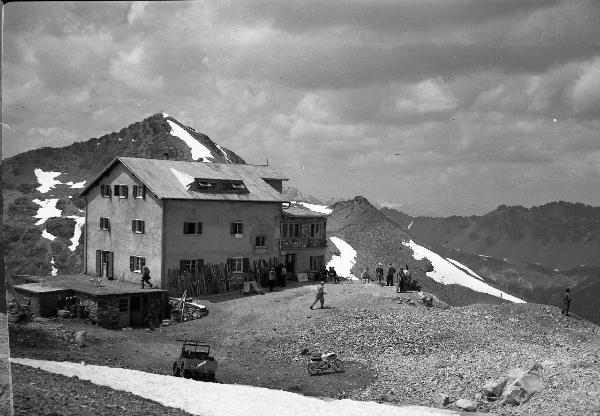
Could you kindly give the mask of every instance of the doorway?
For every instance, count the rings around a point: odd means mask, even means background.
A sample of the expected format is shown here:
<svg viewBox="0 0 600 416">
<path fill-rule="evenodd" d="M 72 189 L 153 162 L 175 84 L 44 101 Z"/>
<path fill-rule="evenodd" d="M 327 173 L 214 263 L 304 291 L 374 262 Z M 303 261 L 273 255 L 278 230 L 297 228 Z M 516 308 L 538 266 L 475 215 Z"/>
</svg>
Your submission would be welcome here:
<svg viewBox="0 0 600 416">
<path fill-rule="evenodd" d="M 129 297 L 118 298 L 119 316 L 118 327 L 126 327 L 130 326 L 130 301 Z"/>
<path fill-rule="evenodd" d="M 295 268 L 296 258 L 296 254 L 294 253 L 288 253 L 290 254 L 286 254 L 285 263 L 286 261 L 286 269 L 288 273 L 292 273 L 292 275 L 296 272 Z"/>
</svg>

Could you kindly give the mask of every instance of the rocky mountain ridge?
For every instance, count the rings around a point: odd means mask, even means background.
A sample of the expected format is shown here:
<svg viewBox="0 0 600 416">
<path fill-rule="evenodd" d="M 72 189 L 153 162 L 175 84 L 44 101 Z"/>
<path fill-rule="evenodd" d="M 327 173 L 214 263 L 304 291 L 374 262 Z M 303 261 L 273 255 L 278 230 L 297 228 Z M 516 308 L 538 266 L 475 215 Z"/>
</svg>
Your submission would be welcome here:
<svg viewBox="0 0 600 416">
<path fill-rule="evenodd" d="M 158 113 L 118 131 L 67 146 L 56 148 L 46 147 L 25 152 L 6 159 L 2 161 L 4 233 L 4 244 L 8 274 L 67 274 L 81 271 L 82 232 L 84 200 L 78 197 L 81 188 L 96 175 L 117 156 L 128 156 L 161 159 L 167 155 L 170 159 L 202 162 L 237 163 L 246 163 L 242 158 L 230 150 L 219 146 L 207 136 L 179 122 L 168 114 Z M 51 213 L 48 219 L 40 219 L 40 210 Z"/>
<path fill-rule="evenodd" d="M 413 217 L 393 209 L 381 208 L 384 214 L 407 230 L 417 238 L 428 243 L 443 245 L 471 253 L 484 255 L 531 264 L 536 264 L 561 270 L 584 266 L 600 267 L 600 207 L 560 201 L 530 208 L 501 205 L 495 210 L 482 216 L 453 216 L 445 218 L 423 217 Z"/>
</svg>

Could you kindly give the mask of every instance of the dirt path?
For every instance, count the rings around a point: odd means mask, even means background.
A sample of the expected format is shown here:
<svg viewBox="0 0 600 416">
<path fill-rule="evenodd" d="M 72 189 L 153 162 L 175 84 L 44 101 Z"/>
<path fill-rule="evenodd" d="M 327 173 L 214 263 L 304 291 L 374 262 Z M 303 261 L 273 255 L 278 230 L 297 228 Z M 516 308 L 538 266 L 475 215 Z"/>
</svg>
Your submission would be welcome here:
<svg viewBox="0 0 600 416">
<path fill-rule="evenodd" d="M 540 305 L 475 305 L 451 309 L 428 308 L 415 301 L 415 294 L 396 295 L 395 288 L 356 284 L 327 285 L 326 308 L 314 310 L 307 308 L 314 300 L 316 285 L 292 285 L 261 296 L 217 296 L 201 300 L 211 313 L 204 318 L 151 331 L 145 329 L 110 331 L 73 320 L 57 322 L 34 322 L 11 333 L 11 353 L 16 356 L 53 360 L 84 361 L 94 364 L 124 367 L 169 375 L 182 338 L 207 340 L 214 345 L 214 354 L 218 362 L 217 383 L 244 384 L 296 392 L 311 396 L 379 401 L 407 405 L 433 406 L 436 392 L 444 392 L 455 398 L 474 398 L 487 380 L 498 377 L 510 368 L 518 367 L 528 369 L 536 362 L 552 359 L 558 363 L 550 377 L 573 381 L 565 393 L 562 383 L 551 384 L 526 405 L 514 408 L 495 408 L 493 404 L 481 405 L 480 411 L 496 411 L 500 414 L 551 414 L 577 399 L 573 410 L 585 415 L 600 404 L 598 398 L 586 393 L 600 389 L 600 368 L 597 363 L 600 332 L 594 324 L 562 317 L 556 308 Z M 309 376 L 306 369 L 308 356 L 302 353 L 336 351 L 347 365 L 344 373 Z M 54 336 L 60 325 L 88 331 L 89 346 L 82 349 Z"/>
</svg>

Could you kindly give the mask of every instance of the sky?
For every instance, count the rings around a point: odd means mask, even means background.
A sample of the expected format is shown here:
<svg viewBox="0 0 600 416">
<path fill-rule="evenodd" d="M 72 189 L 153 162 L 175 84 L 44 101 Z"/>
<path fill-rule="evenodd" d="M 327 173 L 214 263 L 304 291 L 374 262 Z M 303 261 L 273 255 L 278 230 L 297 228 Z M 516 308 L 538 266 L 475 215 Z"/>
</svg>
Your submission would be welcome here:
<svg viewBox="0 0 600 416">
<path fill-rule="evenodd" d="M 170 1 L 166 2 L 60 2 L 8 3 L 4 9 L 2 79 L 3 157 L 45 146 L 62 146 L 117 130 L 162 111 L 242 156 L 248 163 L 266 163 L 285 172 L 293 185 L 325 202 L 362 195 L 378 206 L 396 208 L 412 215 L 474 215 L 491 211 L 501 204 L 531 206 L 562 200 L 600 206 L 600 2 L 593 0 L 408 0 L 402 1 L 304 0 Z"/>
</svg>

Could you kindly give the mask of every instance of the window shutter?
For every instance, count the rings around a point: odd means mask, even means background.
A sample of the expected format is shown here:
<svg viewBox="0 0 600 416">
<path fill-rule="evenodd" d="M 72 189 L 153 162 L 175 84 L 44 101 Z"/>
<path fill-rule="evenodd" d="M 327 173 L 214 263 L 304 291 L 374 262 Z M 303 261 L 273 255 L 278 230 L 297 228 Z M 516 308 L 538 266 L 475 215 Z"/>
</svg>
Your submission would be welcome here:
<svg viewBox="0 0 600 416">
<path fill-rule="evenodd" d="M 146 191 L 145 187 L 146 189 L 145 185 L 141 185 L 142 197 L 144 200 L 145 198 L 145 189 Z"/>
<path fill-rule="evenodd" d="M 108 230 L 110 230 L 110 222 L 109 218 L 105 217 L 105 228 Z"/>
<path fill-rule="evenodd" d="M 127 198 L 128 196 L 128 187 L 127 185 L 123 185 L 122 188 L 122 196 L 123 194 L 124 198 Z"/>
<path fill-rule="evenodd" d="M 141 266 L 140 268 L 146 265 L 145 260 L 145 258 L 143 257 L 139 259 L 141 259 Z"/>
<path fill-rule="evenodd" d="M 101 275 L 102 268 L 101 263 L 101 250 L 96 250 L 96 275 L 99 276 Z"/>
<path fill-rule="evenodd" d="M 241 223 L 240 224 L 240 228 L 239 226 L 240 230 L 239 229 L 241 235 L 242 233 L 243 235 L 243 225 L 245 224 Z"/>
<path fill-rule="evenodd" d="M 130 256 L 130 271 L 134 271 L 135 269 L 134 260 L 134 256 Z"/>
<path fill-rule="evenodd" d="M 101 229 L 105 228 L 103 227 L 104 223 L 104 218 L 102 217 L 100 217 L 100 229 Z"/>
<path fill-rule="evenodd" d="M 145 221 L 140 221 L 141 223 L 141 232 L 144 233 L 145 233 Z"/>
<path fill-rule="evenodd" d="M 138 191 L 138 186 L 134 184 L 133 187 L 132 191 L 134 198 L 136 198 L 138 194 L 137 189 Z"/>
<path fill-rule="evenodd" d="M 180 260 L 180 271 L 178 272 L 183 273 L 184 273 L 186 268 L 186 261 L 184 260 Z"/>
<path fill-rule="evenodd" d="M 114 185 L 114 196 L 120 196 L 120 194 L 119 185 Z"/>
<path fill-rule="evenodd" d="M 110 185 L 106 185 L 106 190 L 109 197 L 111 196 L 111 189 Z"/>
<path fill-rule="evenodd" d="M 230 234 L 235 234 L 235 223 L 232 222 L 230 228 Z"/>
<path fill-rule="evenodd" d="M 249 258 L 243 258 L 243 272 L 248 272 L 249 270 Z"/>
<path fill-rule="evenodd" d="M 113 264 L 114 254 L 113 252 L 109 252 L 108 254 L 107 265 L 107 277 L 109 278 L 113 278 Z"/>
</svg>

